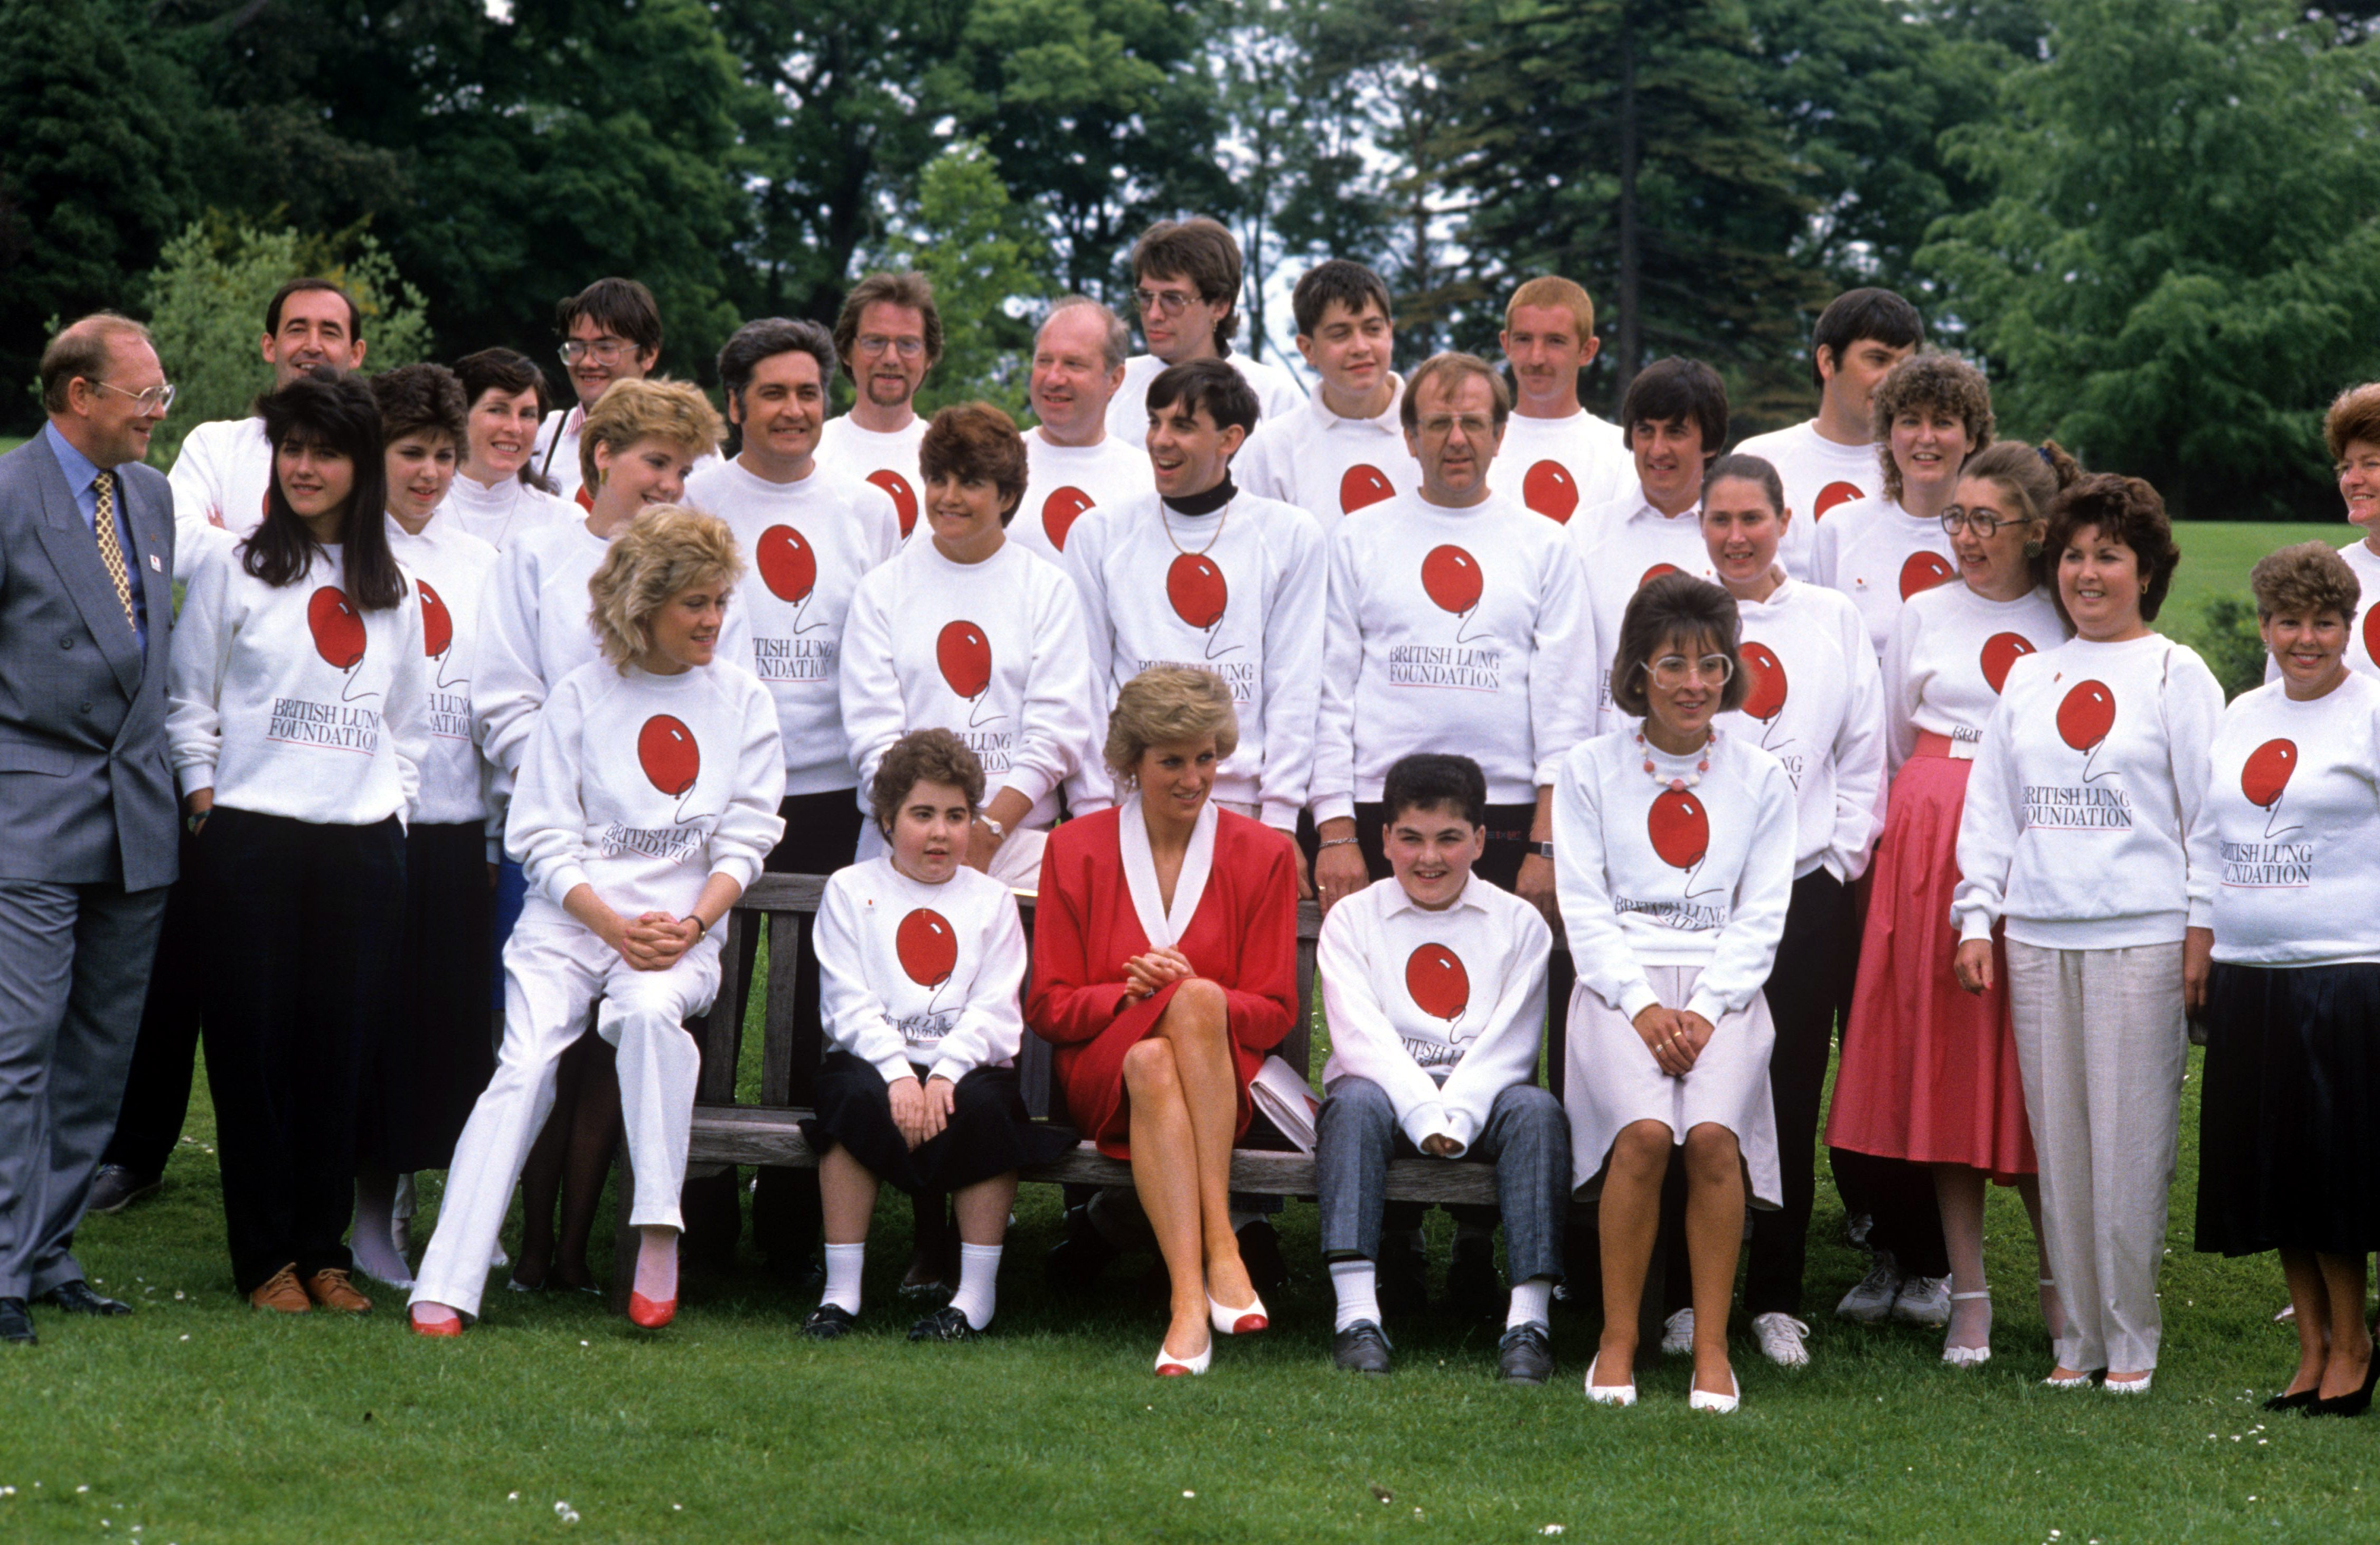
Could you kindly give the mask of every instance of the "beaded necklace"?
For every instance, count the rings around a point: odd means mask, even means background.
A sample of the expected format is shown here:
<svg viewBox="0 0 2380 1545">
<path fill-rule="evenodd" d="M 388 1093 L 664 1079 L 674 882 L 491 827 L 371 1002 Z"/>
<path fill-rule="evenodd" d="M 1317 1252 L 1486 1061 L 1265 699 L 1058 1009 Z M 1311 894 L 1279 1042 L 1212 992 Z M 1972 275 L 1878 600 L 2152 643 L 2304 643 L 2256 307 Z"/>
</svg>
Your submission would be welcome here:
<svg viewBox="0 0 2380 1545">
<path fill-rule="evenodd" d="M 1634 735 L 1635 744 L 1644 754 L 1642 768 L 1657 785 L 1678 791 L 1698 785 L 1702 774 L 1709 772 L 1712 750 L 1720 738 L 1722 732 L 1713 727 L 1708 736 L 1694 772 L 1682 777 L 1674 776 L 1665 777 L 1658 770 L 1645 735 L 1640 728 Z"/>
</svg>

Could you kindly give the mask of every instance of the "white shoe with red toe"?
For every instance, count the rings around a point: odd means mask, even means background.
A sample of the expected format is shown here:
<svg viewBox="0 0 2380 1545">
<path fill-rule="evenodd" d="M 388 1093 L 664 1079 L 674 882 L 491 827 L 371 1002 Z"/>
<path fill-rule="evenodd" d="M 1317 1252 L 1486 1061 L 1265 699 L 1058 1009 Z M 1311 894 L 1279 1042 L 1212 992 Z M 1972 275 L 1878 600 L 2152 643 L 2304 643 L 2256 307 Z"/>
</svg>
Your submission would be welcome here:
<svg viewBox="0 0 2380 1545">
<path fill-rule="evenodd" d="M 1155 1373 L 1160 1377 L 1202 1376 L 1210 1367 L 1213 1345 L 1211 1337 L 1208 1345 L 1194 1356 L 1177 1356 L 1167 1350 L 1162 1343 L 1155 1362 Z"/>
<path fill-rule="evenodd" d="M 1251 1334 L 1262 1332 L 1269 1327 L 1269 1317 L 1260 1297 L 1253 1298 L 1248 1306 L 1237 1308 L 1225 1308 L 1209 1295 L 1207 1298 L 1212 1328 L 1218 1333 L 1226 1335 Z"/>
</svg>

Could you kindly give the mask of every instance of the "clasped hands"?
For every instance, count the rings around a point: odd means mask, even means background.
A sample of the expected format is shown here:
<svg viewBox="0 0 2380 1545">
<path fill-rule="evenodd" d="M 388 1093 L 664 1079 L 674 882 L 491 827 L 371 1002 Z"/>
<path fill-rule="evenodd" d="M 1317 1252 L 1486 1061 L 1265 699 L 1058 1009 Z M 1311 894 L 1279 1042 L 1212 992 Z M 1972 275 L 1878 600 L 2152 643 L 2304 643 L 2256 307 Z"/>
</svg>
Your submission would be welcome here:
<svg viewBox="0 0 2380 1545">
<path fill-rule="evenodd" d="M 1195 967 L 1177 948 L 1169 945 L 1159 947 L 1145 955 L 1129 958 L 1123 965 L 1126 984 L 1135 998 L 1145 1000 L 1173 982 L 1190 979 L 1196 975 Z"/>
<path fill-rule="evenodd" d="M 1693 1011 L 1669 1008 L 1656 1003 L 1636 1014 L 1632 1023 L 1665 1075 L 1681 1077 L 1692 1070 L 1716 1029 L 1712 1022 Z"/>
<path fill-rule="evenodd" d="M 696 918 L 680 918 L 663 911 L 649 911 L 626 918 L 601 900 L 588 885 L 575 888 L 565 906 L 637 971 L 660 971 L 671 968 L 705 934 L 704 925 Z"/>
<path fill-rule="evenodd" d="M 891 1082 L 887 1088 L 893 1121 L 910 1149 L 914 1150 L 943 1132 L 954 1109 L 954 1087 L 950 1079 L 936 1075 L 921 1086 L 914 1074 Z"/>
</svg>

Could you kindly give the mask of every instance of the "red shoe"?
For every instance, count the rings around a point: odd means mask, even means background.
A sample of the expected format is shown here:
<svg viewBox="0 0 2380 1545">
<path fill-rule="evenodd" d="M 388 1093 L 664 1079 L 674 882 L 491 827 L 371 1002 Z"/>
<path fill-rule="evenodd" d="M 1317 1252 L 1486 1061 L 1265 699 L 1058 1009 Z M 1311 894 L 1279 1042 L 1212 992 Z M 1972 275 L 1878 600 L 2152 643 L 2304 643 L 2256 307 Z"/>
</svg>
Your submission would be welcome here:
<svg viewBox="0 0 2380 1545">
<path fill-rule="evenodd" d="M 407 1323 L 414 1334 L 426 1337 L 460 1337 L 464 1331 L 461 1316 L 455 1313 L 453 1318 L 441 1321 L 426 1322 L 407 1312 Z"/>
<path fill-rule="evenodd" d="M 632 1291 L 628 1305 L 628 1318 L 640 1328 L 657 1330 L 668 1326 L 674 1320 L 677 1306 L 675 1296 L 657 1302 L 639 1293 Z"/>
</svg>

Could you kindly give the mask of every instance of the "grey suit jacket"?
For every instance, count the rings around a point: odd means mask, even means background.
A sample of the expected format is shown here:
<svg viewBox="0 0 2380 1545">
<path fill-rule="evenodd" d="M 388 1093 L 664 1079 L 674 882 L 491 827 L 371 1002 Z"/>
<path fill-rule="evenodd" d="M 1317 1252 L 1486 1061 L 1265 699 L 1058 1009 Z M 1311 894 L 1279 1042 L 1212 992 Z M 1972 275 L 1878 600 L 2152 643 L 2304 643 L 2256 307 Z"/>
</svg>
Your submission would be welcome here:
<svg viewBox="0 0 2380 1545">
<path fill-rule="evenodd" d="M 0 458 L 0 879 L 68 883 L 118 882 L 136 892 L 171 883 L 177 875 L 178 803 L 167 752 L 165 692 L 173 612 L 174 526 L 171 493 L 164 475 L 142 464 L 116 468 L 134 549 L 127 557 L 133 582 L 142 586 L 149 631 L 145 656 L 128 623 L 93 538 L 46 438 L 38 435 Z"/>
</svg>

